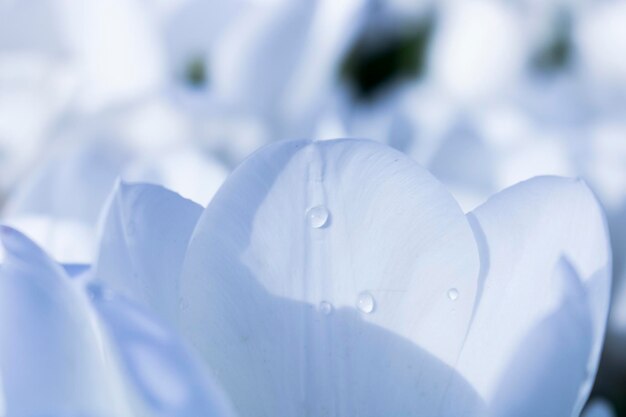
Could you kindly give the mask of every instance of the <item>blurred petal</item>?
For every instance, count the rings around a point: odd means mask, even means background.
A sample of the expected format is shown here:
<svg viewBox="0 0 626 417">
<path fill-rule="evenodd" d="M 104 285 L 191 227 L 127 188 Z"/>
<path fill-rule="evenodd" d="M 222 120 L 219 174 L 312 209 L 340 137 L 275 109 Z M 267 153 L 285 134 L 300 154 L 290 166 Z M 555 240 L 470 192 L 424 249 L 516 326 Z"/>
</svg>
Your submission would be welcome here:
<svg viewBox="0 0 626 417">
<path fill-rule="evenodd" d="M 575 37 L 579 48 L 581 68 L 592 83 L 594 88 L 594 93 L 607 93 L 611 96 L 617 94 L 623 98 L 626 93 L 626 58 L 623 52 L 626 47 L 626 3 L 619 1 L 613 2 L 589 3 L 580 15 L 580 24 L 576 25 Z"/>
<path fill-rule="evenodd" d="M 86 141 L 57 152 L 44 163 L 18 187 L 3 209 L 3 221 L 17 228 L 39 244 L 58 261 L 73 263 L 91 263 L 95 254 L 96 238 L 96 226 L 102 209 L 128 156 L 127 152 L 120 148 L 89 137 Z"/>
<path fill-rule="evenodd" d="M 129 184 L 121 183 L 113 195 L 103 225 L 100 250 L 95 271 L 96 278 L 115 290 L 150 308 L 171 324 L 176 323 L 177 315 L 180 272 L 190 236 L 202 211 L 202 207 L 174 193 L 159 186 L 144 184 Z"/>
<path fill-rule="evenodd" d="M 98 336 L 92 325 L 92 317 L 86 300 L 78 290 L 65 275 L 60 267 L 52 262 L 43 252 L 24 236 L 12 229 L 3 226 L 0 233 L 7 256 L 0 270 L 0 366 L 4 388 L 4 406 L 8 415 L 17 417 L 38 415 L 71 414 L 88 414 L 126 416 L 130 415 L 123 405 L 112 381 L 111 371 L 105 364 Z"/>
<path fill-rule="evenodd" d="M 550 410 L 566 410 L 565 415 L 579 413 L 589 393 L 596 372 L 604 335 L 609 303 L 611 264 L 611 256 L 604 216 L 598 202 L 583 182 L 554 177 L 540 177 L 516 185 L 496 195 L 469 215 L 481 250 L 482 268 L 479 301 L 468 337 L 457 367 L 460 373 L 471 382 L 489 406 L 497 403 L 504 380 L 519 381 L 526 386 L 531 385 L 532 371 L 536 371 L 535 384 L 554 394 L 538 402 L 531 391 L 525 390 L 528 410 L 525 415 L 553 415 Z M 557 277 L 579 274 L 588 308 L 568 323 L 559 322 L 558 304 L 564 293 L 562 285 L 554 285 L 553 272 L 563 257 L 571 263 L 571 272 L 557 269 Z M 547 379 L 539 365 L 525 369 L 514 362 L 530 356 L 538 349 L 536 361 L 551 360 L 559 367 L 550 378 L 563 378 L 561 387 L 542 385 L 555 382 Z M 581 338 L 575 345 L 568 342 L 574 331 L 584 334 L 587 320 L 591 326 L 588 352 Z M 563 339 L 555 341 L 544 335 L 551 320 Z M 568 358 L 572 374 L 564 372 L 558 361 Z M 563 359 L 549 359 L 557 348 L 562 349 Z M 573 389 L 579 395 L 565 395 L 557 389 Z M 571 309 L 566 301 L 564 314 Z M 451 400 L 461 406 L 458 397 Z M 540 403 L 543 411 L 536 410 Z M 532 337 L 545 339 L 533 341 Z M 544 350 L 539 342 L 545 342 Z"/>
<path fill-rule="evenodd" d="M 71 220 L 83 223 L 87 226 L 94 226 L 122 168 L 129 157 L 128 152 L 121 147 L 88 134 L 83 136 L 80 132 L 76 142 L 65 143 L 66 147 L 60 149 L 42 164 L 16 191 L 10 198 L 4 211 L 5 216 L 40 215 L 49 217 L 53 220 Z"/>
<path fill-rule="evenodd" d="M 470 102 L 482 99 L 509 87 L 520 74 L 526 59 L 527 42 L 520 17 L 511 4 L 492 0 L 476 2 L 452 1 L 444 3 L 441 21 L 437 27 L 429 59 L 430 64 L 429 75 L 447 92 L 461 102 Z"/>
<path fill-rule="evenodd" d="M 96 240 L 93 228 L 89 227 L 82 223 L 61 218 L 56 219 L 52 217 L 40 215 L 12 216 L 3 222 L 25 234 L 43 248 L 56 260 L 66 263 L 88 263 L 93 261 L 96 247 Z"/>
<path fill-rule="evenodd" d="M 117 101 L 131 99 L 153 91 L 161 84 L 164 78 L 163 69 L 164 65 L 154 18 L 142 2 L 133 0 L 113 0 L 102 2 L 95 0 L 82 1 L 78 3 L 70 0 L 63 0 L 55 3 L 67 43 L 72 53 L 83 79 L 81 94 L 82 103 L 89 109 L 97 109 Z"/>
<path fill-rule="evenodd" d="M 202 205 L 206 206 L 227 176 L 229 171 L 224 164 L 209 155 L 202 154 L 202 150 L 188 146 L 189 147 L 180 147 L 153 157 L 149 157 L 132 163 L 123 176 L 125 180 L 135 182 L 148 182 L 164 186 L 179 193 L 183 196 Z"/>
<path fill-rule="evenodd" d="M 241 165 L 227 180 L 203 214 L 194 233 L 183 268 L 181 320 L 185 332 L 204 355 L 241 414 L 262 416 L 389 415 L 436 416 L 447 384 L 458 379 L 452 369 L 467 330 L 475 298 L 478 272 L 477 248 L 471 228 L 456 202 L 436 180 L 403 154 L 373 142 L 354 140 L 334 140 L 321 142 L 283 142 L 264 148 Z M 471 388 L 467 385 L 463 395 L 472 396 Z"/>
<path fill-rule="evenodd" d="M 363 20 L 367 0 L 347 0 L 340 3 L 330 0 L 315 2 L 297 0 L 268 2 L 248 7 L 247 13 L 242 13 L 212 53 L 211 59 L 216 89 L 219 95 L 230 101 L 244 103 L 259 112 L 275 116 L 274 112 L 297 119 L 308 111 L 318 110 L 320 96 L 328 91 L 334 81 L 342 55 L 349 46 Z M 297 130 L 296 135 L 303 134 Z"/>
<path fill-rule="evenodd" d="M 590 402 L 581 417 L 616 417 L 617 415 L 610 403 L 605 400 L 601 399 L 595 399 Z"/>
<path fill-rule="evenodd" d="M 234 416 L 229 403 L 225 396 L 209 378 L 201 362 L 194 358 L 176 335 L 170 332 L 142 310 L 120 297 L 112 295 L 101 287 L 91 284 L 90 290 L 93 294 L 92 302 L 107 330 L 115 352 L 120 360 L 129 384 L 139 397 L 150 409 L 150 416 L 177 417 L 229 417 Z"/>
</svg>

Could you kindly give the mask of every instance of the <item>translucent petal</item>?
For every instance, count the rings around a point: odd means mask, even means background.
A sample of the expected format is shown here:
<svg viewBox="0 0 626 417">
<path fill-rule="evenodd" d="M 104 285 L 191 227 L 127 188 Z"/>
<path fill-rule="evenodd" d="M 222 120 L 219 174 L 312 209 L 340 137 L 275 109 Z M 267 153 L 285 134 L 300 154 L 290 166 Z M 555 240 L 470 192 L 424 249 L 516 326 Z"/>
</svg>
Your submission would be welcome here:
<svg viewBox="0 0 626 417">
<path fill-rule="evenodd" d="M 0 366 L 4 391 L 4 407 L 8 415 L 17 417 L 39 415 L 61 414 L 130 415 L 116 391 L 115 380 L 105 362 L 96 330 L 92 327 L 92 317 L 86 299 L 65 275 L 60 267 L 52 262 L 40 249 L 17 231 L 3 226 L 0 233 L 7 256 L 0 270 Z"/>
<path fill-rule="evenodd" d="M 609 304 L 611 257 L 608 235 L 602 210 L 592 193 L 582 182 L 554 177 L 538 177 L 512 187 L 498 194 L 470 214 L 481 253 L 482 267 L 479 298 L 471 329 L 457 367 L 460 373 L 473 384 L 487 405 L 498 403 L 504 380 L 527 380 L 531 376 L 518 374 L 531 371 L 514 362 L 521 357 L 533 357 L 533 349 L 538 349 L 539 341 L 530 342 L 524 338 L 533 337 L 533 329 L 539 329 L 555 315 L 563 296 L 563 286 L 555 285 L 554 270 L 564 258 L 571 264 L 571 275 L 578 275 L 585 294 L 586 310 L 568 327 L 556 321 L 557 330 L 564 335 L 561 341 L 544 340 L 562 349 L 562 360 L 568 359 L 571 370 L 585 370 L 574 375 L 563 372 L 564 366 L 554 359 L 553 378 L 563 378 L 563 385 L 574 383 L 579 390 L 577 396 L 558 395 L 559 387 L 554 384 L 546 386 L 545 369 L 535 369 L 535 385 L 554 393 L 543 401 L 542 410 L 567 410 L 571 413 L 580 412 L 593 384 L 601 350 Z M 573 346 L 567 343 L 572 326 L 579 325 L 581 334 L 588 321 L 590 327 L 588 340 L 590 345 L 587 351 L 584 337 Z M 536 407 L 537 400 L 529 396 L 527 406 Z M 545 415 L 531 410 L 526 415 Z M 554 354 L 552 350 L 538 354 Z M 459 399 L 452 397 L 451 401 L 459 403 Z M 571 351 L 571 356 L 566 356 L 565 351 Z"/>
<path fill-rule="evenodd" d="M 120 183 L 113 195 L 103 224 L 100 250 L 94 274 L 96 278 L 114 290 L 123 294 L 156 312 L 158 316 L 172 324 L 176 323 L 179 304 L 179 284 L 180 272 L 190 236 L 202 211 L 201 206 L 159 186 L 146 184 L 130 184 Z"/>
<path fill-rule="evenodd" d="M 185 332 L 198 347 L 242 415 L 270 416 L 391 415 L 436 416 L 447 384 L 459 378 L 452 370 L 466 333 L 474 303 L 478 272 L 478 254 L 471 228 L 457 204 L 436 180 L 404 155 L 374 142 L 354 140 L 336 140 L 321 142 L 283 142 L 264 148 L 239 167 L 227 180 L 203 214 L 194 233 L 183 268 L 181 321 Z M 458 381 L 467 396 L 473 396 L 471 388 Z"/>
<path fill-rule="evenodd" d="M 229 401 L 208 376 L 207 372 L 202 363 L 198 361 L 176 335 L 163 326 L 143 310 L 122 298 L 111 293 L 101 287 L 91 284 L 92 300 L 100 319 L 107 330 L 113 351 L 119 359 L 129 386 L 144 405 L 150 416 L 177 417 L 229 417 L 234 416 Z"/>
</svg>

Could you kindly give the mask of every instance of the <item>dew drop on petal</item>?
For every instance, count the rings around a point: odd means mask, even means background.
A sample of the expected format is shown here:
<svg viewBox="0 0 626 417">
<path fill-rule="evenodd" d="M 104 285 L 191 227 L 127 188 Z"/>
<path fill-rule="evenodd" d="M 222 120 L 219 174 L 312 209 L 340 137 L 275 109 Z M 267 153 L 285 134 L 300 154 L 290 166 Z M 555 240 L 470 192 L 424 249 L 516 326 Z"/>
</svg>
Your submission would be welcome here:
<svg viewBox="0 0 626 417">
<path fill-rule="evenodd" d="M 364 291 L 358 295 L 357 303 L 357 307 L 361 312 L 369 314 L 373 312 L 375 308 L 375 300 L 371 293 Z"/>
<path fill-rule="evenodd" d="M 332 304 L 327 301 L 322 301 L 321 303 L 320 301 L 319 308 L 320 312 L 325 315 L 330 315 L 332 312 L 333 308 Z"/>
<path fill-rule="evenodd" d="M 308 209 L 306 214 L 309 224 L 313 228 L 319 228 L 323 227 L 327 224 L 329 217 L 329 212 L 327 208 L 321 205 Z"/>
<path fill-rule="evenodd" d="M 452 301 L 456 301 L 459 296 L 459 291 L 455 288 L 450 288 L 447 293 L 447 297 Z"/>
</svg>

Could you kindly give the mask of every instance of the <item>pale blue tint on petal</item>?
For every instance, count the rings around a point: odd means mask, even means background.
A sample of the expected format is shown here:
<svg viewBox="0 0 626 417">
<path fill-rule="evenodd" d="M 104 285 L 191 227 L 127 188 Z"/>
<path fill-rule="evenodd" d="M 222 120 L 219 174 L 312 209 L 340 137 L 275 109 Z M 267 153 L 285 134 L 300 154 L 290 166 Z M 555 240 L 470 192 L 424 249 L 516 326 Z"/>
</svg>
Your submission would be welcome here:
<svg viewBox="0 0 626 417">
<path fill-rule="evenodd" d="M 579 409 L 572 413 L 573 404 L 577 403 L 581 384 L 587 377 L 587 362 L 592 350 L 593 332 L 586 291 L 576 272 L 568 261 L 563 258 L 558 263 L 549 284 L 559 288 L 556 292 L 562 294 L 560 302 L 554 311 L 537 323 L 523 338 L 519 346 L 514 352 L 501 376 L 488 415 L 495 417 L 525 417 L 529 416 L 544 417 L 578 415 Z"/>
<path fill-rule="evenodd" d="M 269 416 L 437 416 L 447 384 L 455 380 L 467 397 L 477 397 L 473 391 L 452 369 L 461 348 L 473 308 L 479 267 L 477 250 L 471 228 L 456 202 L 436 180 L 403 154 L 371 141 L 338 140 L 321 142 L 282 142 L 265 148 L 243 163 L 224 184 L 202 215 L 190 243 L 183 270 L 181 322 L 183 329 L 206 359 L 242 415 Z M 312 217 L 326 220 L 311 224 L 310 208 L 323 206 L 329 215 Z M 456 288 L 461 296 L 453 303 L 446 295 L 449 288 Z"/>
<path fill-rule="evenodd" d="M 190 236 L 202 211 L 202 207 L 160 186 L 145 184 L 131 184 L 121 183 L 113 195 L 102 227 L 100 252 L 94 270 L 95 278 L 116 291 L 123 294 L 156 312 L 159 317 L 171 324 L 176 323 L 179 304 L 179 292 L 180 272 Z"/>
<path fill-rule="evenodd" d="M 210 379 L 203 366 L 183 344 L 181 340 L 152 317 L 144 310 L 106 289 L 95 284 L 89 284 L 88 289 L 92 295 L 92 301 L 108 333 L 113 352 L 117 354 L 129 387 L 142 403 L 146 404 L 150 416 L 177 417 L 202 417 L 206 416 L 225 417 L 234 416 L 228 401 L 222 392 Z"/>
<path fill-rule="evenodd" d="M 63 264 L 62 266 L 65 272 L 68 276 L 72 278 L 81 277 L 85 275 L 89 270 L 90 272 L 91 265 L 85 264 Z"/>
<path fill-rule="evenodd" d="M 86 414 L 128 416 L 127 410 L 121 402 L 110 370 L 105 365 L 98 341 L 98 331 L 92 326 L 91 311 L 84 296 L 59 266 L 49 259 L 45 253 L 18 231 L 2 226 L 0 234 L 7 255 L 0 271 L 0 361 L 1 377 L 4 390 L 4 405 L 8 416 L 17 417 L 52 414 Z"/>
<path fill-rule="evenodd" d="M 470 381 L 488 405 L 499 402 L 503 377 L 514 381 L 520 378 L 514 371 L 525 371 L 511 364 L 514 356 L 527 355 L 531 357 L 536 344 L 526 343 L 524 338 L 543 325 L 555 312 L 563 295 L 562 286 L 554 285 L 554 269 L 564 257 L 569 261 L 582 282 L 588 308 L 578 319 L 578 325 L 585 326 L 588 321 L 591 325 L 589 350 L 581 340 L 575 346 L 562 348 L 573 352 L 571 356 L 563 355 L 563 360 L 568 360 L 572 370 L 586 369 L 572 381 L 563 381 L 564 386 L 574 382 L 578 388 L 578 397 L 560 396 L 556 387 L 543 406 L 545 410 L 566 409 L 572 414 L 579 413 L 588 396 L 595 377 L 603 341 L 609 305 L 611 255 L 604 215 L 597 201 L 585 184 L 579 181 L 553 177 L 538 177 L 512 187 L 496 195 L 469 215 L 480 248 L 482 269 L 479 284 L 479 300 L 468 337 L 457 366 L 460 373 Z M 466 404 L 455 395 L 452 388 L 449 399 L 451 406 L 471 411 L 471 404 Z M 545 376 L 535 368 L 536 384 L 540 385 Z M 529 399 L 528 408 L 535 410 L 534 400 Z M 555 362 L 555 377 L 559 375 L 556 367 L 561 366 Z"/>
</svg>

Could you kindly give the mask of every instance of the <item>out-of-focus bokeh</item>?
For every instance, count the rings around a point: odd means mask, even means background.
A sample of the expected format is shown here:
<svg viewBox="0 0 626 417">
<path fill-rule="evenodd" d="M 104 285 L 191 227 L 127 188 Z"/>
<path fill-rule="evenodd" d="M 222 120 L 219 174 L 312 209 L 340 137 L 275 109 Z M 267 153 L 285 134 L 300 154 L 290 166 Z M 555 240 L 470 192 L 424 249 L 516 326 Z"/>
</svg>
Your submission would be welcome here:
<svg viewBox="0 0 626 417">
<path fill-rule="evenodd" d="M 626 417 L 626 107 L 626 0 L 228 0 L 0 0 L 0 204 L 3 221 L 20 227 L 63 262 L 89 262 L 93 256 L 100 214 L 117 180 L 158 182 L 205 206 L 230 171 L 249 154 L 270 141 L 300 138 L 325 139 L 355 135 L 381 141 L 410 155 L 446 184 L 468 212 L 498 190 L 533 176 L 550 174 L 581 177 L 591 186 L 606 209 L 614 253 L 614 295 L 606 348 L 593 396 Z"/>
</svg>

